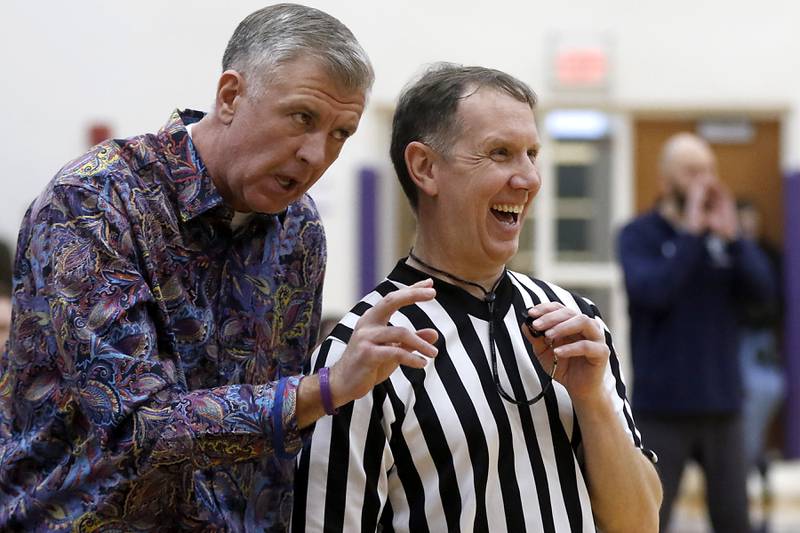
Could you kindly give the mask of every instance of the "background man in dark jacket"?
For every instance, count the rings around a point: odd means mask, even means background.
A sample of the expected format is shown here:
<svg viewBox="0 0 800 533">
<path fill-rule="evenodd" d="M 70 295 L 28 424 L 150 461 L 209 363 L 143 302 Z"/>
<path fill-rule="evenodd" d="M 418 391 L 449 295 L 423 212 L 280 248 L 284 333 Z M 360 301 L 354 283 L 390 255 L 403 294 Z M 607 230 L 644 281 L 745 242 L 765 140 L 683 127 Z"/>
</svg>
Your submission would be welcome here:
<svg viewBox="0 0 800 533">
<path fill-rule="evenodd" d="M 686 460 L 695 459 L 705 471 L 709 510 L 714 529 L 719 532 L 749 532 L 741 421 L 742 382 L 738 357 L 737 309 L 742 299 L 773 299 L 775 288 L 767 257 L 753 242 L 740 236 L 734 198 L 716 174 L 716 159 L 707 143 L 693 134 L 683 133 L 671 137 L 664 145 L 661 161 L 662 198 L 653 210 L 635 219 L 622 230 L 619 239 L 619 253 L 624 271 L 629 304 L 634 375 L 633 407 L 640 427 L 657 454 L 665 493 L 660 518 L 662 531 L 666 528 Z"/>
</svg>

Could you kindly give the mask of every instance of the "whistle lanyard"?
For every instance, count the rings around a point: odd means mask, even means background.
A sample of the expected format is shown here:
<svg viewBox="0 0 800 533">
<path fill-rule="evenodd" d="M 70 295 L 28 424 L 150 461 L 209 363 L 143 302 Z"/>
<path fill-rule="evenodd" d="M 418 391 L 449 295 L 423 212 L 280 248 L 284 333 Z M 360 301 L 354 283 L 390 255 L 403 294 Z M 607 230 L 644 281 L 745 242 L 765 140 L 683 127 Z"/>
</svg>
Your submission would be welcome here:
<svg viewBox="0 0 800 533">
<path fill-rule="evenodd" d="M 479 284 L 459 277 L 432 266 L 422 260 L 414 254 L 412 249 L 409 253 L 409 257 L 431 271 L 455 281 L 478 288 L 484 295 L 483 301 L 487 304 L 489 312 L 489 340 L 490 356 L 493 378 L 499 395 L 505 400 L 513 404 L 529 406 L 541 400 L 552 386 L 558 360 L 554 354 L 552 371 L 547 375 L 539 361 L 539 356 L 552 349 L 553 345 L 548 345 L 547 350 L 537 355 L 532 345 L 534 365 L 538 365 L 548 377 L 547 382 L 543 384 L 540 393 L 530 399 L 519 400 L 505 391 L 501 384 L 497 366 L 497 356 L 495 344 L 495 317 L 494 310 L 496 298 L 496 290 L 500 282 L 507 273 L 505 267 L 500 277 L 496 280 L 491 289 L 487 290 Z"/>
</svg>

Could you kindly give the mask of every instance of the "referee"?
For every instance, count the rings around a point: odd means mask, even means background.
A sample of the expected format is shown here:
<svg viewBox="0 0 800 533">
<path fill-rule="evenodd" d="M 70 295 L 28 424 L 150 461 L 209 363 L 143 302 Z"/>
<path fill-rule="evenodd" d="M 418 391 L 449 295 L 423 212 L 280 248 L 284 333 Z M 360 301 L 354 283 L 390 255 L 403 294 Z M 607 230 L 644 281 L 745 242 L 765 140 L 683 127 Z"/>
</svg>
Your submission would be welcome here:
<svg viewBox="0 0 800 533">
<path fill-rule="evenodd" d="M 541 184 L 536 164 L 539 142 L 534 116 L 535 95 L 525 84 L 506 74 L 485 68 L 438 64 L 405 90 L 394 115 L 391 152 L 393 163 L 418 220 L 417 239 L 409 255 L 337 325 L 312 358 L 313 371 L 323 374 L 340 358 L 358 322 L 385 322 L 414 332 L 436 330 L 438 355 L 423 368 L 401 367 L 363 397 L 351 403 L 336 398 L 337 383 L 322 388 L 323 403 L 331 416 L 321 418 L 299 460 L 292 522 L 294 531 L 505 531 L 522 532 L 657 531 L 661 490 L 652 453 L 645 447 L 634 422 L 609 332 L 593 303 L 549 283 L 507 270 L 504 265 L 516 252 L 522 223 Z M 379 303 L 384 296 L 429 278 L 433 278 L 436 297 L 387 314 Z M 376 358 L 403 348 L 389 342 L 373 346 Z"/>
</svg>

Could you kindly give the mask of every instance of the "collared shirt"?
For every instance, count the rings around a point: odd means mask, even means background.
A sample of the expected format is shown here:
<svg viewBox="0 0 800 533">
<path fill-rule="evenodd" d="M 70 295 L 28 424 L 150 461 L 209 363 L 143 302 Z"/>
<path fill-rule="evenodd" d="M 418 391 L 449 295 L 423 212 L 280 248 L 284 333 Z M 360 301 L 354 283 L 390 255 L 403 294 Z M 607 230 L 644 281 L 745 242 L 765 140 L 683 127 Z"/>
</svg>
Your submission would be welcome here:
<svg viewBox="0 0 800 533">
<path fill-rule="evenodd" d="M 520 331 L 525 310 L 540 302 L 557 301 L 596 320 L 604 329 L 610 354 L 603 385 L 616 411 L 617 420 L 634 444 L 653 461 L 655 455 L 644 447 L 632 416 L 619 363 L 608 332 L 593 303 L 551 284 L 509 270 L 496 287 L 493 307 L 458 287 L 434 277 L 435 299 L 404 307 L 391 317 L 390 325 L 413 330 L 436 328 L 438 355 L 423 369 L 401 367 L 364 397 L 340 408 L 339 414 L 318 420 L 310 441 L 299 458 L 292 531 L 374 532 L 379 525 L 382 531 L 409 532 L 469 531 L 512 532 L 594 532 L 595 526 L 582 461 L 583 437 L 567 390 L 556 381 L 548 388 L 549 378 Z M 358 319 L 385 295 L 429 276 L 400 261 L 389 277 L 350 311 L 312 357 L 314 369 L 334 364 L 341 356 Z M 546 390 L 543 399 L 529 406 L 512 404 L 501 397 L 493 379 L 488 322 L 493 321 L 499 379 L 505 391 L 522 401 Z"/>
<path fill-rule="evenodd" d="M 36 531 L 115 529 L 124 530 L 284 530 L 290 517 L 294 456 L 303 445 L 295 415 L 298 376 L 317 337 L 326 250 L 323 230 L 314 204 L 307 195 L 279 215 L 254 215 L 242 226 L 231 228 L 232 210 L 226 206 L 192 146 L 184 124 L 200 120 L 202 113 L 176 111 L 159 133 L 104 142 L 60 170 L 26 214 L 19 237 L 13 284 L 13 322 L 10 340 L 0 359 L 0 528 Z"/>
</svg>

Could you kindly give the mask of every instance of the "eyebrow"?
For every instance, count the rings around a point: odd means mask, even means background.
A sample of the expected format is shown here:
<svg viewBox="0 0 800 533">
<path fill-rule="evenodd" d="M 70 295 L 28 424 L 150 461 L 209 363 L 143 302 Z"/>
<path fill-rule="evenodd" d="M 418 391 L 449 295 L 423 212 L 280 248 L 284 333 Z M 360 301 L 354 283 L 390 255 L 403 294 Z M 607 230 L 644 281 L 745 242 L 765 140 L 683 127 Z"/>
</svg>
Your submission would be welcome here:
<svg viewBox="0 0 800 533">
<path fill-rule="evenodd" d="M 291 102 L 287 104 L 291 109 L 295 109 L 309 114 L 315 123 L 319 122 L 320 118 L 320 114 L 315 105 L 311 104 L 301 99 L 295 102 Z M 354 122 L 356 123 L 350 122 L 342 126 L 337 127 L 334 129 L 347 131 L 349 136 L 356 132 L 359 122 L 359 121 Z"/>
<path fill-rule="evenodd" d="M 313 109 L 309 106 L 306 104 L 302 104 L 297 106 L 297 108 L 310 115 L 316 123 L 319 119 L 319 112 Z"/>
<path fill-rule="evenodd" d="M 518 144 L 507 137 L 495 135 L 493 135 L 484 139 L 483 144 L 491 145 L 494 144 Z M 538 140 L 529 147 L 536 150 L 540 150 L 542 145 L 540 140 L 539 142 Z"/>
</svg>

